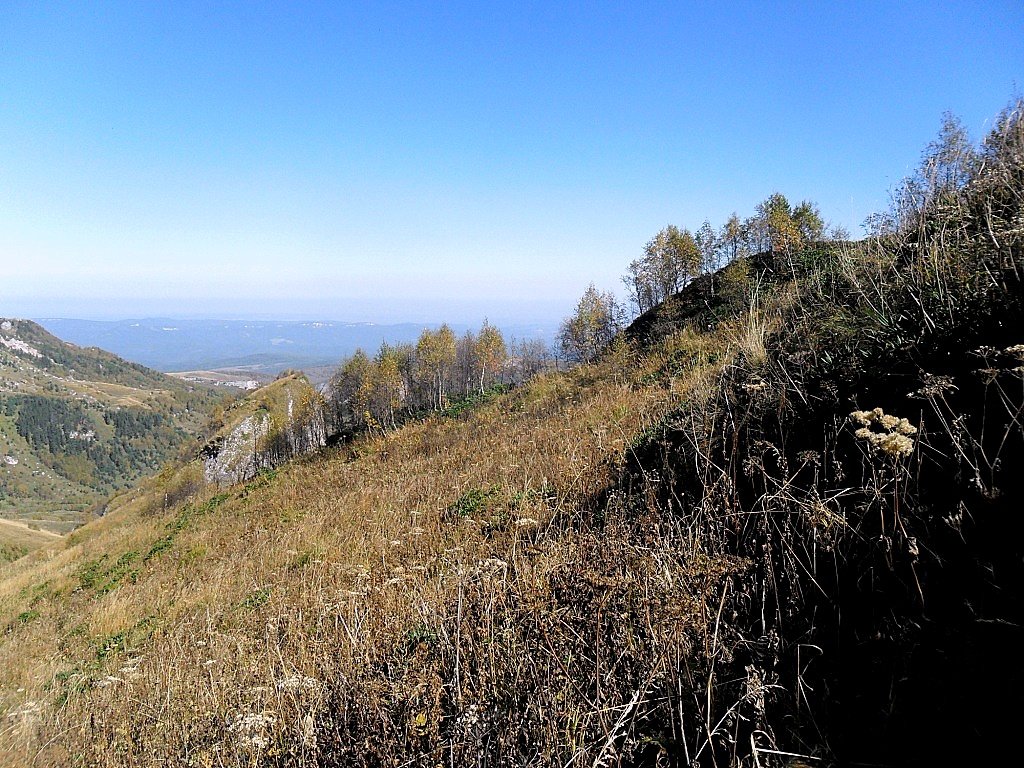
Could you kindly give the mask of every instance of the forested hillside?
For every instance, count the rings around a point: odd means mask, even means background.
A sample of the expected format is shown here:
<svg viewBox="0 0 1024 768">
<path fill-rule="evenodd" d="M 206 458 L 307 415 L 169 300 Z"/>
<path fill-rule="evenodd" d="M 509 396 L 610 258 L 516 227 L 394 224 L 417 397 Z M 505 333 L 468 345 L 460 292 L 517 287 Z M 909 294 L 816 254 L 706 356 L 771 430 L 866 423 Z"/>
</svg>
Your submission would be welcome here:
<svg viewBox="0 0 1024 768">
<path fill-rule="evenodd" d="M 561 356 L 581 364 L 517 377 L 483 353 L 498 346 L 464 343 L 465 372 L 451 338 L 428 334 L 423 347 L 347 361 L 323 404 L 307 397 L 297 376 L 222 413 L 219 436 L 201 458 L 177 464 L 112 502 L 107 515 L 75 532 L 57 554 L 23 558 L 0 575 L 0 752 L 10 765 L 545 766 L 727 766 L 1006 764 L 1015 761 L 1024 617 L 1021 511 L 1024 500 L 1024 102 L 1016 101 L 976 146 L 951 119 L 861 242 L 826 227 L 814 205 L 771 195 L 750 218 L 692 232 L 667 226 L 626 269 L 637 317 L 626 326 L 613 296 L 592 287 L 563 327 Z M 254 464 L 233 482 L 205 477 L 204 467 L 245 421 Z M 330 448 L 311 444 L 317 409 L 343 433 Z M 476 396 L 455 403 L 455 384 Z"/>
<path fill-rule="evenodd" d="M 84 349 L 62 342 L 31 321 L 8 319 L 0 321 L 0 516 L 27 521 L 33 526 L 64 533 L 84 521 L 87 511 L 115 490 L 128 488 L 169 461 L 205 422 L 218 397 L 205 389 L 193 387 L 97 349 Z"/>
</svg>

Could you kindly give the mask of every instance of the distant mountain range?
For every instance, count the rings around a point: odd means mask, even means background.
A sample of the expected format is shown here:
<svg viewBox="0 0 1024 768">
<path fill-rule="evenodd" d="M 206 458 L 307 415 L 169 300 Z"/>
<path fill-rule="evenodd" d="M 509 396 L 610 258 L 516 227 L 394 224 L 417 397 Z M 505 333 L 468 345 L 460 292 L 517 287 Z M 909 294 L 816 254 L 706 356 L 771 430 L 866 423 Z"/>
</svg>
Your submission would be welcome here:
<svg viewBox="0 0 1024 768">
<path fill-rule="evenodd" d="M 415 342 L 427 324 L 410 323 L 381 325 L 369 323 L 179 319 L 164 318 L 110 321 L 51 318 L 37 318 L 38 323 L 61 338 L 84 347 L 99 347 L 160 371 L 214 370 L 228 368 L 273 374 L 287 368 L 311 368 L 333 365 L 359 348 L 373 353 L 383 341 L 392 344 Z M 507 337 L 552 340 L 556 326 L 549 322 L 501 327 Z M 451 324 L 456 333 L 463 333 L 469 326 Z"/>
</svg>

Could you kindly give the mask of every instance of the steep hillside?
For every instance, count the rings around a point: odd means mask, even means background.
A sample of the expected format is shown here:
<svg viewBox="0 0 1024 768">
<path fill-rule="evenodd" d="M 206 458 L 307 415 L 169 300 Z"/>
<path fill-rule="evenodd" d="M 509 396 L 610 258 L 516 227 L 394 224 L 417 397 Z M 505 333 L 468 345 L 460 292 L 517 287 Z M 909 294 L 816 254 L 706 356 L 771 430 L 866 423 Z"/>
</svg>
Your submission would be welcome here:
<svg viewBox="0 0 1024 768">
<path fill-rule="evenodd" d="M 130 487 L 141 477 L 158 470 L 205 421 L 219 397 L 208 390 L 191 386 L 97 349 L 83 349 L 61 341 L 30 321 L 0 318 L 0 517 L 26 521 L 44 529 L 64 534 L 82 522 L 87 511 L 113 491 Z"/>
<path fill-rule="evenodd" d="M 37 524 L 10 520 L 0 518 L 0 565 L 17 559 L 30 552 L 43 547 L 55 545 L 60 539 L 60 535 L 40 528 Z"/>
<path fill-rule="evenodd" d="M 308 454 L 297 448 L 312 431 L 294 412 L 299 378 L 231 411 L 205 459 L 173 467 L 111 503 L 109 513 L 72 534 L 60 552 L 21 558 L 0 579 L 0 753 L 9 765 L 321 765 L 726 766 L 1007 764 L 1015 761 L 1024 619 L 1022 540 L 1024 405 L 1024 104 L 1015 104 L 977 151 L 951 153 L 940 143 L 877 232 L 862 243 L 786 243 L 695 283 L 644 315 L 592 364 L 535 377 L 509 392 Z M 207 477 L 205 461 L 221 454 L 234 435 L 253 450 L 238 479 Z"/>
<path fill-rule="evenodd" d="M 0 587 L 0 620 L 10 629 L 0 650 L 0 682 L 11 735 L 7 745 L 13 762 L 57 731 L 78 734 L 46 745 L 45 760 L 59 763 L 83 747 L 92 762 L 243 761 L 284 755 L 377 761 L 427 742 L 452 724 L 436 707 L 450 707 L 456 692 L 444 669 L 456 663 L 462 704 L 506 730 L 524 716 L 541 725 L 547 706 L 583 719 L 587 733 L 602 727 L 574 682 L 588 658 L 563 655 L 576 644 L 574 624 L 612 589 L 606 622 L 648 592 L 659 597 L 654 610 L 668 622 L 653 635 L 638 627 L 638 642 L 685 641 L 691 586 L 701 590 L 730 564 L 689 565 L 656 541 L 654 530 L 605 541 L 594 526 L 594 506 L 610 492 L 630 447 L 682 396 L 703 396 L 722 364 L 727 330 L 720 339 L 674 339 L 663 354 L 637 358 L 626 348 L 597 368 L 541 378 L 454 418 L 435 417 L 258 475 L 246 484 L 225 488 L 195 486 L 200 473 L 194 466 L 158 478 L 143 492 L 121 498 L 106 516 L 72 535 L 62 555 L 19 561 Z M 514 697 L 517 677 L 523 686 L 553 685 L 540 699 L 486 714 L 486 708 Z M 669 360 L 678 354 L 699 365 L 669 383 Z M 190 498 L 165 508 L 164 500 L 190 484 Z M 630 562 L 645 570 L 642 582 L 629 584 Z M 663 565 L 652 569 L 647 544 L 655 544 Z M 96 729 L 66 728 L 84 715 Z M 136 721 L 131 713 L 155 708 L 154 718 Z M 586 601 L 570 617 L 562 612 L 576 598 Z M 631 528 L 622 518 L 601 525 Z M 122 694 L 132 695 L 135 706 L 123 707 Z M 393 670 L 379 680 L 380 663 Z M 466 720 L 467 735 L 480 726 Z"/>
</svg>

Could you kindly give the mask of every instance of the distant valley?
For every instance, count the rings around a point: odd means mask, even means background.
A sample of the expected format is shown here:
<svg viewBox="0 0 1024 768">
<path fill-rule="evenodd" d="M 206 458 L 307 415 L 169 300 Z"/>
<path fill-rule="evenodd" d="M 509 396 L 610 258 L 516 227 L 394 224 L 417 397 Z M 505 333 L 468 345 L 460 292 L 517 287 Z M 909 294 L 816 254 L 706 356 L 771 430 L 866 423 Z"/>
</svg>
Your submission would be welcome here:
<svg viewBox="0 0 1024 768">
<path fill-rule="evenodd" d="M 85 348 L 66 343 L 32 321 L 0 318 L 0 518 L 20 522 L 25 526 L 4 525 L 0 530 L 0 561 L 19 555 L 50 533 L 64 534 L 80 524 L 110 494 L 134 485 L 143 476 L 154 473 L 181 450 L 208 420 L 210 412 L 227 395 L 200 384 L 179 380 L 95 348 Z"/>
</svg>

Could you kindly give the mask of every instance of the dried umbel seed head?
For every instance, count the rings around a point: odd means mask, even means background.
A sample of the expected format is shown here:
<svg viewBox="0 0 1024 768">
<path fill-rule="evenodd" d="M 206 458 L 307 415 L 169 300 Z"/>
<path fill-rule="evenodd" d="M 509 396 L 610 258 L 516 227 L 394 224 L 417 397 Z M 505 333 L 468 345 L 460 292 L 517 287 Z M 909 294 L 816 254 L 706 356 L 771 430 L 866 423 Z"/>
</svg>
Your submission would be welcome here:
<svg viewBox="0 0 1024 768">
<path fill-rule="evenodd" d="M 1021 360 L 1024 360 L 1024 344 L 1018 344 L 1005 348 L 1004 353 L 1015 357 Z"/>
<path fill-rule="evenodd" d="M 957 388 L 951 376 L 931 375 L 924 376 L 924 387 L 909 394 L 908 397 L 913 398 L 921 398 L 926 399 L 940 396 L 949 391 L 955 391 Z"/>
<path fill-rule="evenodd" d="M 913 452 L 915 443 L 911 437 L 918 431 L 907 419 L 887 414 L 879 407 L 869 411 L 855 411 L 850 414 L 851 421 L 861 426 L 854 432 L 858 438 L 868 443 L 871 448 L 894 458 L 900 458 L 908 456 Z"/>
<path fill-rule="evenodd" d="M 885 453 L 894 456 L 908 456 L 913 452 L 914 446 L 914 442 L 910 438 L 903 434 L 895 433 L 891 433 L 881 436 L 876 443 L 877 447 Z"/>
<path fill-rule="evenodd" d="M 873 411 L 853 411 L 850 415 L 850 419 L 856 423 L 866 427 L 872 423 L 874 419 L 874 415 Z"/>
</svg>

